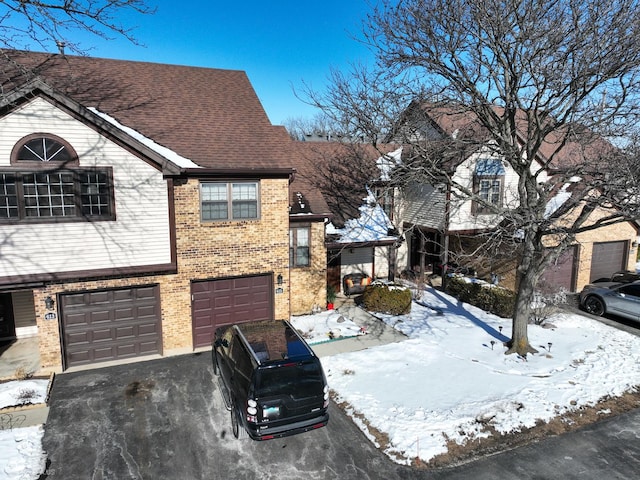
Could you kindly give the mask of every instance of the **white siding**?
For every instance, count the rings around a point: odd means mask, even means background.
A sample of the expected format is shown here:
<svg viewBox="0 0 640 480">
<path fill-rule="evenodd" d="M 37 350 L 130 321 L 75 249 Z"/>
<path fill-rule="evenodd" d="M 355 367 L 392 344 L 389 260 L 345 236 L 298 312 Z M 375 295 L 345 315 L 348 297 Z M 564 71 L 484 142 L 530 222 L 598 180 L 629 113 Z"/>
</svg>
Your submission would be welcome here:
<svg viewBox="0 0 640 480">
<path fill-rule="evenodd" d="M 66 140 L 77 152 L 81 166 L 108 166 L 113 168 L 116 221 L 39 224 L 0 225 L 0 276 L 24 275 L 159 264 L 171 262 L 167 185 L 159 171 L 42 99 L 36 99 L 0 120 L 0 168 L 10 165 L 11 150 L 22 137 L 37 132 L 54 134 Z"/>
<path fill-rule="evenodd" d="M 389 275 L 389 250 L 394 246 L 390 246 L 386 247 L 377 247 L 374 249 L 375 259 L 375 277 L 379 279 L 387 279 Z"/>
<path fill-rule="evenodd" d="M 456 194 L 452 195 L 450 210 L 450 230 L 469 230 L 490 228 L 496 225 L 499 218 L 494 215 L 472 215 L 472 202 L 468 200 L 462 201 L 456 199 Z M 454 177 L 454 181 L 465 186 L 470 190 L 473 188 L 473 181 L 477 160 L 484 158 L 496 158 L 496 155 L 489 150 L 485 152 L 480 152 L 470 157 L 457 167 Z M 503 206 L 515 207 L 517 204 L 517 191 L 518 177 L 510 166 L 505 163 L 504 166 L 505 171 L 503 197 Z M 466 196 L 462 194 L 463 199 Z"/>
<path fill-rule="evenodd" d="M 496 225 L 499 218 L 493 215 L 472 215 L 472 202 L 468 200 L 456 200 L 456 196 L 452 195 L 450 206 L 450 230 L 469 230 L 490 228 Z M 471 156 L 458 166 L 454 175 L 454 181 L 461 185 L 466 186 L 470 191 L 473 187 L 473 179 L 477 161 L 486 158 L 496 158 L 496 155 L 492 149 L 486 148 Z M 505 170 L 503 197 L 503 207 L 510 209 L 517 208 L 519 201 L 519 196 L 517 191 L 519 178 L 512 168 L 507 162 L 502 162 Z M 541 182 L 546 182 L 548 177 L 545 172 L 540 172 L 537 179 Z M 541 167 L 535 160 L 530 167 L 532 172 L 539 171 Z M 466 194 L 462 194 L 463 199 Z"/>
<path fill-rule="evenodd" d="M 12 299 L 14 319 L 16 328 L 16 336 L 20 337 L 26 334 L 36 334 L 37 331 L 33 293 L 31 290 L 12 292 Z"/>
</svg>

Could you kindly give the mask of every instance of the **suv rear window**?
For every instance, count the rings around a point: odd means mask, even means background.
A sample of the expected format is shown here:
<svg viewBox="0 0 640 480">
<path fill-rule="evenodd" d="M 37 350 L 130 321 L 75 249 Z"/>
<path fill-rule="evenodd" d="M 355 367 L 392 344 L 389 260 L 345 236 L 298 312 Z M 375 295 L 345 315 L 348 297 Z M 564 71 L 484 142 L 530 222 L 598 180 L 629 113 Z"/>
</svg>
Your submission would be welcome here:
<svg viewBox="0 0 640 480">
<path fill-rule="evenodd" d="M 256 374 L 255 395 L 257 398 L 282 395 L 290 396 L 294 398 L 302 398 L 309 397 L 323 391 L 324 384 L 322 371 L 319 362 L 311 360 L 294 363 L 286 363 L 259 369 Z"/>
</svg>

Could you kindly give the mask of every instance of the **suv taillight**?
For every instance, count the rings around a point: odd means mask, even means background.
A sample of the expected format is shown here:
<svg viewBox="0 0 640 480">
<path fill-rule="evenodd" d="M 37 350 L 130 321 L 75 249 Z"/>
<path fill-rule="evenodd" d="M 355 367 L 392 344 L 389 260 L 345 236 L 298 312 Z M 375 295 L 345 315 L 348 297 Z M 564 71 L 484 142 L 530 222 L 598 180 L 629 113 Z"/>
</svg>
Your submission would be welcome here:
<svg viewBox="0 0 640 480">
<path fill-rule="evenodd" d="M 329 389 L 328 385 L 325 385 L 323 390 L 324 396 L 323 408 L 328 408 L 329 404 Z"/>
<path fill-rule="evenodd" d="M 257 403 L 254 399 L 249 399 L 247 402 L 247 421 L 255 423 L 257 423 Z"/>
</svg>

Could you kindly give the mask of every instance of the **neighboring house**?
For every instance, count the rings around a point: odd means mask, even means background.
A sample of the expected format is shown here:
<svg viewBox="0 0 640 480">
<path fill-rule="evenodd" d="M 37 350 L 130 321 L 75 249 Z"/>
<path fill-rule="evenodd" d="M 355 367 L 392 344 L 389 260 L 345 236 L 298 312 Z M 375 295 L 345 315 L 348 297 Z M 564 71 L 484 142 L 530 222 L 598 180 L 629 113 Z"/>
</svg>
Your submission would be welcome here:
<svg viewBox="0 0 640 480">
<path fill-rule="evenodd" d="M 56 370 L 154 355 L 172 355 L 210 346 L 214 329 L 220 325 L 264 319 L 288 319 L 292 312 L 310 311 L 314 304 L 324 305 L 326 278 L 324 221 L 329 211 L 320 204 L 319 214 L 305 213 L 296 193 L 315 199 L 313 189 L 301 182 L 290 188 L 296 162 L 292 142 L 284 128 L 271 125 L 244 72 L 70 56 L 2 51 L 2 90 L 0 120 L 0 306 L 4 313 L 0 338 L 38 335 L 42 368 Z"/>
<path fill-rule="evenodd" d="M 458 254 L 465 252 L 458 261 L 473 266 L 479 276 L 489 277 L 492 273 L 496 274 L 504 286 L 516 287 L 515 264 L 500 251 L 488 252 L 483 249 L 481 236 L 497 226 L 502 219 L 462 193 L 443 185 L 414 182 L 409 182 L 406 187 L 396 193 L 397 225 L 401 227 L 406 241 L 398 252 L 399 269 L 410 275 L 439 273 L 445 257 L 455 261 Z M 461 140 L 468 145 L 462 154 L 443 161 L 452 180 L 488 202 L 501 207 L 518 205 L 517 193 L 518 177 L 507 162 L 503 161 L 487 141 L 482 130 L 469 114 L 455 113 L 446 109 L 419 108 L 408 115 L 412 136 L 434 143 Z M 548 290 L 580 291 L 585 284 L 619 270 L 635 269 L 638 231 L 635 223 L 625 222 L 578 234 L 574 245 L 564 252 L 560 259 L 546 271 L 539 284 Z M 550 182 L 554 172 L 543 169 L 545 158 L 534 160 L 533 166 L 541 182 Z M 569 148 L 557 161 L 575 161 Z M 539 155 L 549 155 L 555 145 L 544 144 Z M 567 185 L 560 190 L 553 202 L 557 202 L 571 188 Z M 593 223 L 602 213 L 597 210 L 590 215 Z M 404 153 L 395 157 L 395 163 L 402 162 Z"/>
<path fill-rule="evenodd" d="M 299 179 L 303 179 L 321 192 L 331 212 L 326 231 L 327 265 L 327 284 L 341 292 L 344 276 L 353 273 L 363 273 L 374 278 L 391 279 L 395 271 L 395 255 L 399 237 L 390 217 L 391 211 L 383 202 L 385 190 L 379 185 L 380 171 L 375 161 L 382 155 L 381 151 L 361 143 L 320 142 L 306 141 L 296 143 L 298 164 L 294 188 Z M 393 148 L 384 146 L 384 153 Z"/>
</svg>

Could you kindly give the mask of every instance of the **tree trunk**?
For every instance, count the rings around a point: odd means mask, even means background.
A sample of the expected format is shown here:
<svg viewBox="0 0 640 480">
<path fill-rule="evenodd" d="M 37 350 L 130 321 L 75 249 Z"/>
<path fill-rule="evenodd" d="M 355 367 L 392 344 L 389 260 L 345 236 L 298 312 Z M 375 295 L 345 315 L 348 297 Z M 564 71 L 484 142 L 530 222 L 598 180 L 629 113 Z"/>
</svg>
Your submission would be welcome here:
<svg viewBox="0 0 640 480">
<path fill-rule="evenodd" d="M 535 254 L 537 250 L 532 242 L 523 254 L 523 258 L 519 268 L 520 276 L 518 290 L 512 324 L 512 337 L 510 341 L 506 343 L 508 349 L 504 354 L 509 354 L 516 353 L 523 357 L 530 353 L 537 353 L 538 351 L 530 345 L 528 338 L 528 322 L 531 312 L 531 305 L 534 297 L 535 287 L 539 273 L 539 269 Z"/>
</svg>

